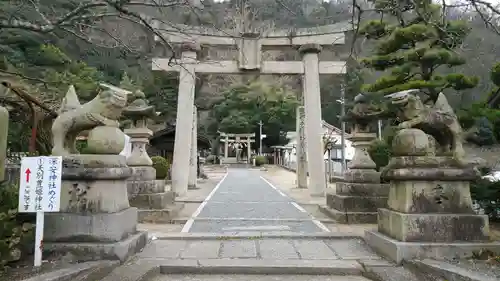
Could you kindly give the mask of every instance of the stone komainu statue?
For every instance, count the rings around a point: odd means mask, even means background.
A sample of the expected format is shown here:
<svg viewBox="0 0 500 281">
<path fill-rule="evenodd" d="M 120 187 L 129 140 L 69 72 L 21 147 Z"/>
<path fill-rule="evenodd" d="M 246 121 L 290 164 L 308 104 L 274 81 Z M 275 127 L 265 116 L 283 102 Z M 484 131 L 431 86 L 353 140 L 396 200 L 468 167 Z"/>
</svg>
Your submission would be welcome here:
<svg viewBox="0 0 500 281">
<path fill-rule="evenodd" d="M 54 121 L 52 126 L 53 144 L 52 155 L 59 156 L 64 156 L 72 154 L 79 154 L 75 144 L 77 136 L 83 131 L 90 130 L 98 126 L 104 126 L 119 127 L 118 120 L 127 104 L 127 93 L 109 88 L 100 91 L 94 99 L 82 105 L 80 103 L 73 86 L 70 86 L 58 112 L 58 116 Z"/>
<path fill-rule="evenodd" d="M 413 128 L 420 129 L 435 139 L 439 153 L 447 154 L 450 153 L 457 162 L 457 164 L 465 164 L 464 160 L 465 154 L 463 146 L 463 131 L 461 126 L 455 113 L 449 104 L 444 94 L 440 93 L 436 101 L 433 106 L 426 106 L 416 94 L 420 90 L 408 90 L 395 93 L 387 96 L 390 100 L 391 104 L 395 106 L 397 118 L 401 122 L 398 126 L 399 129 Z"/>
</svg>

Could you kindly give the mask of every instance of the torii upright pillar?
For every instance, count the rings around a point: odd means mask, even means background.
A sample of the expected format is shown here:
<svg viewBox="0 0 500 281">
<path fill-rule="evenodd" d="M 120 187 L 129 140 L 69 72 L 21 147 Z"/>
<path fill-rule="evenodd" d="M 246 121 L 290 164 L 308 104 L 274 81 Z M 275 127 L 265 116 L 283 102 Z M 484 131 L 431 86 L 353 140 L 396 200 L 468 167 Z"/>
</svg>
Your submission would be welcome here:
<svg viewBox="0 0 500 281">
<path fill-rule="evenodd" d="M 173 159 L 172 168 L 172 189 L 178 197 L 187 193 L 189 179 L 189 170 L 191 153 L 193 120 L 194 116 L 195 83 L 196 81 L 195 67 L 199 46 L 191 43 L 182 44 L 182 54 L 181 59 L 182 67 L 180 70 L 177 109 L 176 127 Z"/>
<path fill-rule="evenodd" d="M 196 189 L 198 172 L 197 174 L 198 168 L 198 159 L 197 136 L 197 110 L 194 106 L 193 115 L 192 138 L 191 142 L 190 159 L 189 163 L 190 167 L 189 170 L 189 174 L 188 189 Z"/>
<path fill-rule="evenodd" d="M 321 115 L 320 85 L 319 76 L 319 62 L 318 55 L 321 51 L 321 46 L 316 44 L 307 44 L 302 46 L 299 50 L 303 57 L 304 73 L 303 77 L 304 89 L 303 97 L 304 96 L 306 134 L 307 146 L 306 144 L 307 154 L 307 160 L 309 176 L 309 183 L 308 187 L 311 195 L 316 196 L 323 196 L 326 190 L 324 158 L 322 138 Z"/>
</svg>

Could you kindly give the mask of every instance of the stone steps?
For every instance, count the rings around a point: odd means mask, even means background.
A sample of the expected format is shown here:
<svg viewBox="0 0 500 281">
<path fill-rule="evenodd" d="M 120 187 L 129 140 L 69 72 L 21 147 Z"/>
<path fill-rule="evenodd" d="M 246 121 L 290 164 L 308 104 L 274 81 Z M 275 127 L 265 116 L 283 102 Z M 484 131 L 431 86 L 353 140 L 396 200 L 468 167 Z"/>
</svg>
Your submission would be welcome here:
<svg viewBox="0 0 500 281">
<path fill-rule="evenodd" d="M 371 251 L 360 238 L 334 237 L 334 233 L 318 233 L 307 235 L 294 233 L 278 236 L 269 235 L 257 236 L 249 234 L 224 236 L 205 233 L 172 233 L 170 237 L 165 237 L 153 241 L 133 260 L 115 270 L 101 281 L 110 281 L 127 280 L 131 281 L 148 280 L 156 281 L 169 280 L 203 280 L 207 281 L 214 280 L 242 281 L 253 280 L 299 280 L 307 281 L 311 280 L 338 281 L 362 281 L 375 280 L 379 281 L 400 280 L 404 279 L 374 279 L 366 277 L 372 268 L 384 272 L 395 267 L 393 263 L 386 261 Z M 410 281 L 414 279 L 405 279 Z"/>
<path fill-rule="evenodd" d="M 175 218 L 181 211 L 184 207 L 184 204 L 180 203 L 175 203 L 177 204 L 172 204 L 162 209 L 138 209 L 138 221 L 141 223 L 172 223 L 173 218 Z"/>
<path fill-rule="evenodd" d="M 489 266 L 483 266 L 487 264 L 479 261 L 466 261 L 463 265 L 457 260 L 456 264 L 449 263 L 451 262 L 428 259 L 424 259 L 422 260 L 416 260 L 409 263 L 408 266 L 416 272 L 430 278 L 443 278 L 447 280 L 466 281 L 492 281 L 499 280 L 500 276 L 500 268 L 491 265 Z"/>
<path fill-rule="evenodd" d="M 305 275 L 350 275 L 361 276 L 363 269 L 361 264 L 356 261 L 338 260 L 274 260 L 240 259 L 186 259 L 184 260 L 168 260 L 162 261 L 159 267 L 160 274 L 253 274 L 266 275 L 270 274 Z"/>
<path fill-rule="evenodd" d="M 338 223 L 347 224 L 360 224 L 373 223 L 377 221 L 378 212 L 359 212 L 341 211 L 334 209 L 330 208 L 327 206 L 319 206 L 320 211 L 327 216 L 331 218 Z"/>
<path fill-rule="evenodd" d="M 349 212 L 371 212 L 375 211 L 379 208 L 385 208 L 387 205 L 387 197 L 360 196 L 350 195 L 329 194 L 326 196 L 326 200 L 328 207 L 337 210 L 349 210 Z"/>
<path fill-rule="evenodd" d="M 156 193 L 138 194 L 133 197 L 129 199 L 130 205 L 139 208 L 163 209 L 174 204 L 175 198 L 175 194 L 169 190 L 168 192 Z"/>
</svg>

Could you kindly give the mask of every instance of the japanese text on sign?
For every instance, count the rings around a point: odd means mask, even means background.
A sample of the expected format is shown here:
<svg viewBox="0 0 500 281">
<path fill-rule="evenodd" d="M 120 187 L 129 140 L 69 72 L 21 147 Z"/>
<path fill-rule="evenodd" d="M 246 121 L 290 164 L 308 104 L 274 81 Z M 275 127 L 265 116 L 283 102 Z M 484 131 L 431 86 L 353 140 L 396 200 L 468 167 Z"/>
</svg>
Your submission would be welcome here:
<svg viewBox="0 0 500 281">
<path fill-rule="evenodd" d="M 62 164 L 62 158 L 60 157 L 51 156 L 47 157 L 43 156 L 44 157 L 24 157 L 21 161 L 21 171 L 22 175 L 20 180 L 19 201 L 19 212 L 55 212 L 59 211 L 60 205 L 61 180 Z M 32 172 L 35 177 L 32 178 Z"/>
<path fill-rule="evenodd" d="M 56 158 L 52 157 L 49 161 L 49 172 L 50 174 L 48 175 L 49 179 L 48 194 L 48 208 L 52 211 L 54 211 L 57 206 L 59 205 L 56 201 L 56 196 L 58 196 L 58 190 L 60 194 L 60 187 L 58 188 L 58 184 L 60 186 L 61 178 L 60 177 L 60 168 L 61 164 L 58 158 Z M 58 197 L 57 201 L 59 201 Z"/>
<path fill-rule="evenodd" d="M 36 186 L 35 193 L 36 194 L 35 199 L 35 211 L 42 211 L 43 190 L 44 172 L 44 160 L 46 160 L 42 157 L 37 158 Z"/>
</svg>

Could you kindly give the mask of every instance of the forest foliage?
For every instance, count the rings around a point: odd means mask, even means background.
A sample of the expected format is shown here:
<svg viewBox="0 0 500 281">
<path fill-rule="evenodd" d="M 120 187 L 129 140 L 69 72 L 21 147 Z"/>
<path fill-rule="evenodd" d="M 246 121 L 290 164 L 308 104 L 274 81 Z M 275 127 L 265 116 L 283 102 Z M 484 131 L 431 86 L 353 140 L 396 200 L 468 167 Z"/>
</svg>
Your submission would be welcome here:
<svg viewBox="0 0 500 281">
<path fill-rule="evenodd" d="M 434 22 L 434 17 L 440 17 L 434 5 L 428 5 L 430 15 L 412 24 L 392 30 L 387 29 L 393 22 L 381 22 L 378 15 L 367 2 L 359 1 L 360 9 L 367 9 L 360 18 L 363 24 L 368 23 L 373 32 L 380 31 L 379 36 L 386 36 L 384 44 L 373 44 L 372 40 L 350 39 L 345 43 L 355 46 L 349 60 L 349 71 L 345 80 L 334 77 L 323 77 L 321 83 L 323 120 L 336 126 L 340 125 L 339 117 L 340 105 L 337 101 L 341 96 L 340 81 L 345 83 L 346 96 L 348 100 L 358 93 L 365 82 L 374 91 L 387 91 L 398 88 L 414 86 L 441 88 L 465 89 L 459 94 L 452 90 L 447 97 L 456 108 L 482 101 L 487 94 L 499 88 L 490 82 L 490 65 L 500 54 L 495 33 L 486 27 L 479 14 L 457 8 L 446 8 L 445 22 Z M 4 28 L 0 30 L 0 68 L 2 77 L 14 72 L 23 76 L 19 79 L 29 93 L 54 110 L 70 84 L 74 84 L 83 102 L 95 95 L 97 82 L 104 81 L 114 84 L 119 84 L 125 71 L 134 83 L 144 91 L 149 101 L 156 106 L 167 123 L 175 117 L 178 79 L 176 73 L 169 74 L 150 71 L 151 46 L 134 46 L 127 41 L 147 42 L 144 32 L 128 25 L 121 28 L 113 25 L 112 34 L 103 34 L 102 29 L 116 23 L 112 20 L 100 19 L 93 22 L 64 23 L 63 27 L 46 32 L 35 32 L 29 28 Z M 314 26 L 353 20 L 353 8 L 350 1 L 284 0 L 280 1 L 261 0 L 245 2 L 249 7 L 251 24 L 258 28 L 281 28 L 285 29 Z M 170 23 L 178 23 L 209 26 L 213 28 L 236 28 L 241 24 L 239 10 L 243 1 L 227 1 L 223 3 L 212 1 L 203 1 L 204 6 L 194 8 L 188 5 L 171 5 L 167 8 L 145 7 L 131 4 L 127 11 L 149 14 L 166 19 Z M 34 122 L 30 107 L 16 96 L 2 96 L 0 102 L 20 109 L 12 111 L 12 135 L 18 137 L 10 139 L 10 147 L 15 151 L 26 151 Z M 197 106 L 213 116 L 212 108 L 233 85 L 229 82 L 215 93 L 197 92 Z M 42 12 L 57 18 L 78 7 L 79 1 L 40 1 Z M 1 1 L 4 12 L 3 19 L 15 11 L 21 20 L 35 19 L 35 23 L 44 23 L 34 7 L 21 9 L 18 2 Z M 38 118 L 40 137 L 37 141 L 37 151 L 47 152 L 49 113 L 35 108 L 43 118 Z M 381 57 L 393 56 L 410 41 L 420 46 L 406 49 L 407 56 L 394 65 L 380 66 Z M 435 61 L 428 79 L 409 79 L 418 67 L 414 67 L 408 72 L 408 64 L 427 65 L 430 60 Z M 109 5 L 82 14 L 89 17 L 99 12 L 117 10 Z M 214 119 L 204 118 L 200 125 L 209 135 L 214 133 L 209 128 Z M 112 46 L 100 43 L 107 42 L 117 34 L 131 40 L 116 42 Z M 101 40 L 89 40 L 80 36 L 87 30 L 92 30 Z M 452 38 L 444 38 L 443 29 L 458 34 Z M 412 51 L 424 55 L 419 59 L 413 58 L 408 54 Z M 211 84 L 211 80 L 199 76 L 200 83 Z M 284 123 L 293 123 L 294 115 L 290 115 Z M 360 57 L 366 57 L 362 65 L 357 62 Z M 418 38 L 408 38 L 409 34 L 415 34 Z M 360 32 L 367 35 L 369 30 L 364 29 Z M 466 27 L 461 23 L 468 22 Z"/>
<path fill-rule="evenodd" d="M 298 103 L 296 98 L 297 94 L 289 89 L 278 84 L 266 84 L 258 81 L 254 81 L 247 84 L 237 84 L 230 87 L 222 93 L 223 98 L 213 106 L 212 114 L 214 119 L 210 127 L 211 131 L 215 132 L 219 131 L 229 133 L 256 133 L 256 139 L 258 139 L 259 129 L 259 123 L 262 122 L 263 126 L 262 130 L 266 133 L 266 141 L 270 142 L 274 145 L 282 145 L 286 144 L 286 132 L 291 131 L 295 129 L 295 114 Z"/>
</svg>

